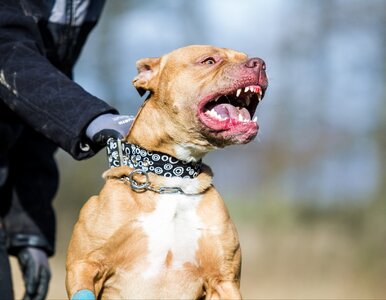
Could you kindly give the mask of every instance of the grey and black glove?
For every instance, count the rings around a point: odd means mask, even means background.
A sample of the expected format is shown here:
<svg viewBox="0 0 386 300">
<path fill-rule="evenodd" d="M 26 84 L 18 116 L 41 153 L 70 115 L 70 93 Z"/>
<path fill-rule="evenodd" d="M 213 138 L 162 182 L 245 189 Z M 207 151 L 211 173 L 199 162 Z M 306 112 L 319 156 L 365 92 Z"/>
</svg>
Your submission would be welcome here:
<svg viewBox="0 0 386 300">
<path fill-rule="evenodd" d="M 86 130 L 86 136 L 95 143 L 101 145 L 105 145 L 109 138 L 122 139 L 127 135 L 129 131 L 134 118 L 133 116 L 108 114 L 103 114 L 94 119 L 89 125 Z"/>
<path fill-rule="evenodd" d="M 24 295 L 23 300 L 44 300 L 46 296 L 48 291 L 49 283 L 51 276 L 47 255 L 45 251 L 38 248 L 30 247 L 26 247 L 21 249 L 17 255 L 23 276 L 25 288 L 26 290 Z"/>
</svg>

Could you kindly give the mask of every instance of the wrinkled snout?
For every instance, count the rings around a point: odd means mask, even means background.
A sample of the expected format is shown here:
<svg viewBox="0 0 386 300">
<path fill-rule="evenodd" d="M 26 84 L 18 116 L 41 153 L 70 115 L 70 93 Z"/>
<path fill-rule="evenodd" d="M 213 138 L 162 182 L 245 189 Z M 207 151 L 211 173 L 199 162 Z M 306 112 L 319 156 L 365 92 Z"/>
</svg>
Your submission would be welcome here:
<svg viewBox="0 0 386 300">
<path fill-rule="evenodd" d="M 248 70 L 252 70 L 256 75 L 258 79 L 259 84 L 263 91 L 265 91 L 266 90 L 268 85 L 268 81 L 266 73 L 266 66 L 265 62 L 262 59 L 255 57 L 247 60 L 244 65 Z"/>
</svg>

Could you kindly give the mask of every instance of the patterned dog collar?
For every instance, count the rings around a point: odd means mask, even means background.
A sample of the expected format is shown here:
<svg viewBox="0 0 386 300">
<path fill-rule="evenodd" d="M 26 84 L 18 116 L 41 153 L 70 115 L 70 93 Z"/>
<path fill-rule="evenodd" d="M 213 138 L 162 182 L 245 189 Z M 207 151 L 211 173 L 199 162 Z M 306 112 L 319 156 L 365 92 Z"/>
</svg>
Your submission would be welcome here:
<svg viewBox="0 0 386 300">
<path fill-rule="evenodd" d="M 136 145 L 127 143 L 123 141 L 110 138 L 107 143 L 107 155 L 110 168 L 122 166 L 124 165 L 147 172 L 151 172 L 161 176 L 170 177 L 195 178 L 200 173 L 202 164 L 201 160 L 196 163 L 185 162 L 177 159 L 164 153 L 156 152 L 151 152 Z"/>
</svg>

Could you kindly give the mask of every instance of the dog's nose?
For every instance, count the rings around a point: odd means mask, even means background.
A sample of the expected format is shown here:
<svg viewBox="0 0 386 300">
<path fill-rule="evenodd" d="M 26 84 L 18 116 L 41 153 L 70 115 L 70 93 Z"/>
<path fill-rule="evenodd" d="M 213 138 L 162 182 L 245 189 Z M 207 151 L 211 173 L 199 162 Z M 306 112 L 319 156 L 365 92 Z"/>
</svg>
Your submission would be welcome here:
<svg viewBox="0 0 386 300">
<path fill-rule="evenodd" d="M 258 58 L 254 57 L 256 58 L 250 58 L 250 59 L 246 61 L 245 66 L 249 68 L 253 68 L 265 70 L 266 68 L 265 62 L 262 59 Z"/>
<path fill-rule="evenodd" d="M 268 83 L 266 72 L 266 65 L 264 61 L 262 59 L 255 57 L 256 58 L 251 58 L 246 61 L 245 63 L 245 67 L 249 69 L 253 69 L 254 73 L 255 71 L 257 75 L 259 80 L 259 84 L 263 89 L 264 91 L 267 87 Z"/>
</svg>

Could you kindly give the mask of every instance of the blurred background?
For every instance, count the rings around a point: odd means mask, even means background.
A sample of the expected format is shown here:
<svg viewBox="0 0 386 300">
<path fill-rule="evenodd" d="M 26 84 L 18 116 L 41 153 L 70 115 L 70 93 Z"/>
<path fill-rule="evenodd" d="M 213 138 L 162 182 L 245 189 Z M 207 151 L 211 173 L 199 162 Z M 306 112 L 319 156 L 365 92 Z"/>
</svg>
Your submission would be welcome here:
<svg viewBox="0 0 386 300">
<path fill-rule="evenodd" d="M 135 61 L 144 57 L 157 57 L 187 44 L 208 44 L 235 49 L 265 59 L 270 81 L 268 91 L 257 112 L 261 129 L 257 139 L 248 145 L 230 147 L 210 154 L 203 160 L 213 168 L 215 185 L 222 194 L 239 231 L 243 253 L 242 294 L 247 299 L 386 299 L 386 0 L 194 0 L 116 0 L 107 2 L 100 22 L 89 38 L 75 70 L 75 80 L 88 91 L 115 106 L 124 114 L 135 114 L 142 101 L 130 82 L 136 73 Z M 60 150 L 56 155 L 61 169 L 61 185 L 55 201 L 57 216 L 57 254 L 52 260 L 53 276 L 48 299 L 62 299 L 66 297 L 64 285 L 66 248 L 80 208 L 91 195 L 98 193 L 103 183 L 100 175 L 108 167 L 104 151 L 88 161 L 77 162 Z M 24 292 L 17 264 L 13 261 L 16 294 L 19 299 Z"/>
</svg>

